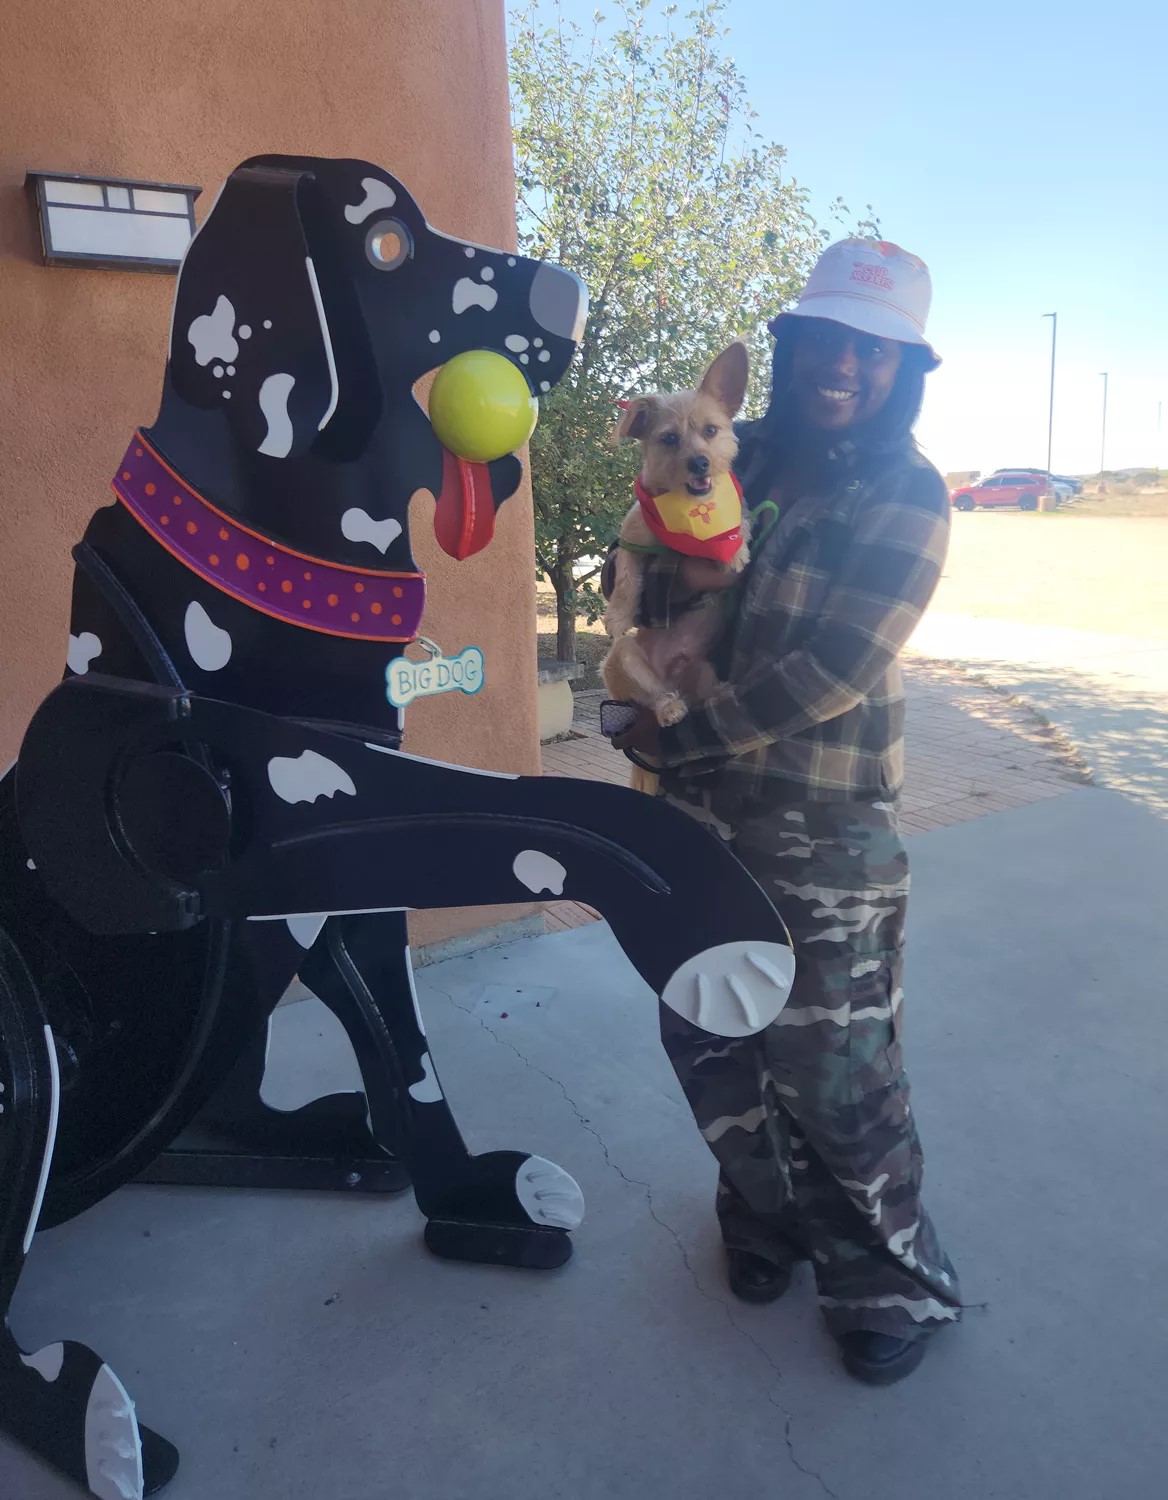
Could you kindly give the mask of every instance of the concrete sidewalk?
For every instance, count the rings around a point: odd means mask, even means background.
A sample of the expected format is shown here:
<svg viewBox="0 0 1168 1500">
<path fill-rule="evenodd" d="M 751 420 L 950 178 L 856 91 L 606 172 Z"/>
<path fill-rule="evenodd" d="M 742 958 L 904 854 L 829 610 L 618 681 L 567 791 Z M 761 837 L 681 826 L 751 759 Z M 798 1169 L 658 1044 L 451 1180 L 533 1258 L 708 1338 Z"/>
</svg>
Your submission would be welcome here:
<svg viewBox="0 0 1168 1500">
<path fill-rule="evenodd" d="M 910 653 L 934 659 L 929 668 L 909 657 L 909 671 L 938 670 L 940 660 L 975 670 L 988 681 L 1020 697 L 1057 723 L 1072 739 L 1101 782 L 1145 803 L 1168 819 L 1168 608 L 1162 607 L 1157 636 L 1131 636 L 933 611 L 928 612 L 912 639 Z"/>
<path fill-rule="evenodd" d="M 928 1201 L 962 1274 L 970 1309 L 964 1326 L 939 1338 L 920 1374 L 895 1389 L 873 1392 L 840 1374 L 804 1271 L 783 1303 L 757 1310 L 734 1302 L 725 1291 L 712 1209 L 714 1170 L 655 1037 L 655 1005 L 600 923 L 435 966 L 419 976 L 422 1004 L 441 1075 L 474 1149 L 521 1146 L 558 1160 L 581 1181 L 589 1207 L 571 1265 L 549 1276 L 435 1262 L 420 1247 L 421 1222 L 411 1201 L 131 1188 L 37 1241 L 13 1316 L 16 1333 L 30 1348 L 66 1334 L 93 1342 L 127 1381 L 145 1419 L 181 1445 L 184 1462 L 170 1500 L 511 1500 L 526 1493 L 570 1500 L 824 1500 L 1155 1500 L 1168 1471 L 1168 1314 L 1162 1288 L 1168 1213 L 1162 1188 L 1168 1019 L 1160 960 L 1168 826 L 1122 797 L 1089 789 L 914 837 L 907 1050 L 928 1162 Z M 312 1001 L 280 1011 L 272 1056 L 288 1106 L 350 1079 L 353 1060 Z M 0 1495 L 6 1500 L 65 1500 L 75 1492 L 0 1446 Z"/>
</svg>

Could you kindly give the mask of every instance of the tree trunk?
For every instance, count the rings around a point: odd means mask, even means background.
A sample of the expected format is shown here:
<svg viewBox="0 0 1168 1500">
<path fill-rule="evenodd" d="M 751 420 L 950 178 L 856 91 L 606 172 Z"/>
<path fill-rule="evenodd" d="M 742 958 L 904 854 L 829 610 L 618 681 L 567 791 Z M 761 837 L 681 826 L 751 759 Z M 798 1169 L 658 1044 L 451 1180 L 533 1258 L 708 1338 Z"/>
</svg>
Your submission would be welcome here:
<svg viewBox="0 0 1168 1500">
<path fill-rule="evenodd" d="M 573 582 L 570 563 L 557 563 L 548 575 L 556 596 L 557 612 L 557 660 L 574 662 L 576 658 L 576 614 Z"/>
</svg>

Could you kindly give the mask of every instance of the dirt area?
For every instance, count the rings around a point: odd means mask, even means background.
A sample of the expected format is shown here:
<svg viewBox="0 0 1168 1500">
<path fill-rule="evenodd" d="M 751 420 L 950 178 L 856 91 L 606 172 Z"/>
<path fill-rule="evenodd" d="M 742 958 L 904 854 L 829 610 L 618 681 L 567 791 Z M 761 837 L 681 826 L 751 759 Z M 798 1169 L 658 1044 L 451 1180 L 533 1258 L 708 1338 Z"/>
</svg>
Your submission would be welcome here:
<svg viewBox="0 0 1168 1500">
<path fill-rule="evenodd" d="M 949 559 L 932 609 L 946 613 L 1160 640 L 1168 637 L 1168 517 L 1120 517 L 1103 513 L 1101 501 L 1097 509 L 1027 514 L 1015 511 L 982 511 L 955 515 Z"/>
<path fill-rule="evenodd" d="M 1122 484 L 1110 488 L 1106 494 L 1086 493 L 1058 511 L 1058 515 L 1064 517 L 1080 516 L 1110 518 L 1140 517 L 1147 519 L 1168 517 L 1168 488 L 1141 488 Z"/>
</svg>

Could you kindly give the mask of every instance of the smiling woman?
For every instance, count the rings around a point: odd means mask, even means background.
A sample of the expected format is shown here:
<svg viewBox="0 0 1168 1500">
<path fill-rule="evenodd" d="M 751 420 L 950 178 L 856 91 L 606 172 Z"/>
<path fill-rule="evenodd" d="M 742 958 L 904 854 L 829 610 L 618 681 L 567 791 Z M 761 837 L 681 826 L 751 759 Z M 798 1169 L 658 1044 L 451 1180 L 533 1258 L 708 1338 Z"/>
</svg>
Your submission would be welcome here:
<svg viewBox="0 0 1168 1500">
<path fill-rule="evenodd" d="M 937 585 L 947 546 L 950 506 L 943 480 L 919 454 L 912 436 L 927 374 L 939 361 L 923 335 L 932 290 L 924 263 L 886 242 L 849 240 L 823 253 L 796 308 L 775 318 L 772 399 L 762 420 L 741 427 L 738 472 L 751 518 L 751 564 L 720 653 L 720 684 L 669 729 L 648 718 L 627 737 L 629 746 L 658 757 L 662 792 L 724 838 L 774 901 L 794 938 L 798 970 L 790 1001 L 774 1023 L 756 1037 L 711 1050 L 702 1033 L 671 1014 L 662 1015 L 664 1044 L 720 1169 L 717 1211 L 726 1245 L 730 1290 L 748 1302 L 771 1301 L 786 1290 L 795 1261 L 812 1259 L 822 1308 L 850 1374 L 876 1385 L 901 1379 L 919 1364 L 928 1336 L 961 1314 L 955 1274 L 920 1200 L 921 1159 L 900 1052 L 904 923 L 909 876 L 895 808 L 903 772 L 903 698 L 898 657 Z M 691 589 L 710 588 L 691 558 L 667 563 L 647 558 L 637 621 L 660 625 L 678 566 Z"/>
</svg>

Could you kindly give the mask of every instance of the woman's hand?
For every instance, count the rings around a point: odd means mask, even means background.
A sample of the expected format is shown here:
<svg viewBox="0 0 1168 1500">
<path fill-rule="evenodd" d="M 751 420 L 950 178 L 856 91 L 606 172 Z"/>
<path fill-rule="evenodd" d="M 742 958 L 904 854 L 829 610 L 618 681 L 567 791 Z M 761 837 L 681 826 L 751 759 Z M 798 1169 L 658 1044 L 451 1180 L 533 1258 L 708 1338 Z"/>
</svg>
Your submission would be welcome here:
<svg viewBox="0 0 1168 1500">
<path fill-rule="evenodd" d="M 642 706 L 631 729 L 613 739 L 614 747 L 621 751 L 631 749 L 643 757 L 659 760 L 661 754 L 660 737 L 660 728 L 654 712 Z"/>
<path fill-rule="evenodd" d="M 681 577 L 686 587 L 695 592 L 704 592 L 726 589 L 734 586 L 740 581 L 741 575 L 725 565 L 711 559 L 686 556 L 681 562 L 680 571 Z"/>
</svg>

